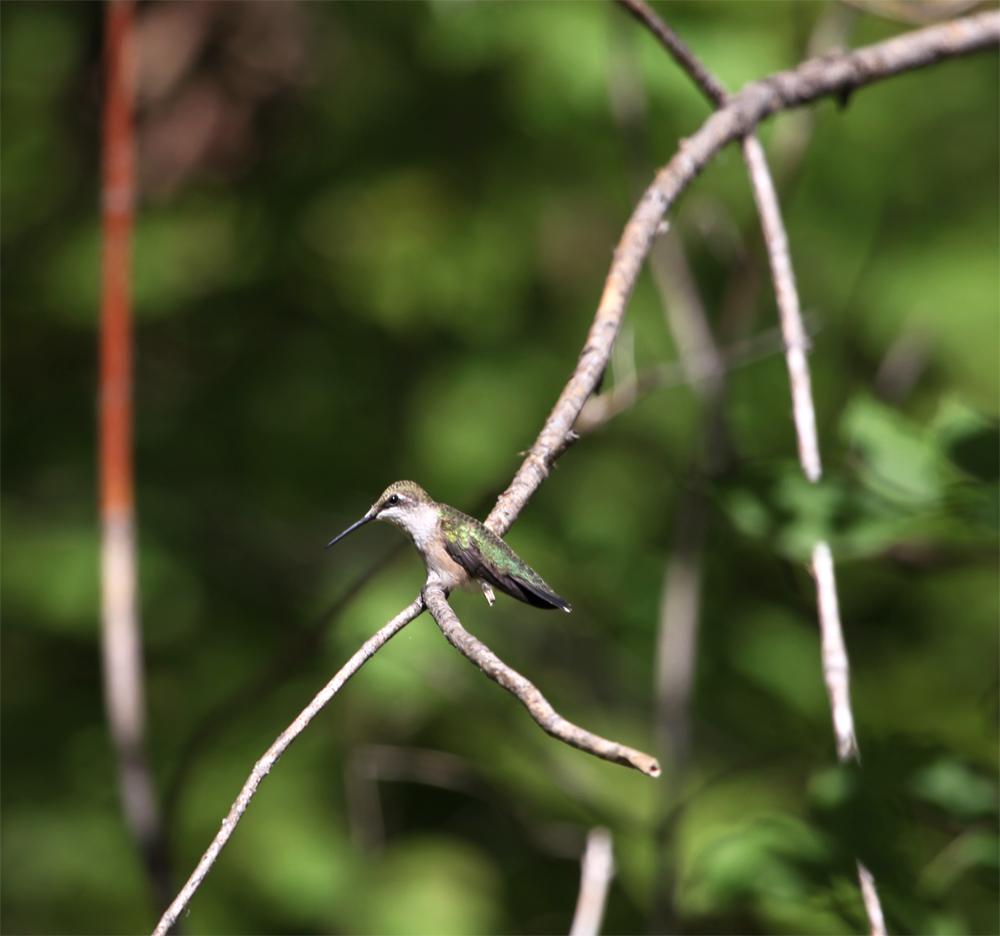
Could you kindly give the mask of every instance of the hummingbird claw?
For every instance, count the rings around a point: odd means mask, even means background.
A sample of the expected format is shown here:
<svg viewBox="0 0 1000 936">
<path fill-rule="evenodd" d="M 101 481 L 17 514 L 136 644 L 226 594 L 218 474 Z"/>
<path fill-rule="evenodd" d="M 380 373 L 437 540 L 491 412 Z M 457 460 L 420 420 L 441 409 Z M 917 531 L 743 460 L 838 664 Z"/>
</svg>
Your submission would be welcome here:
<svg viewBox="0 0 1000 936">
<path fill-rule="evenodd" d="M 495 602 L 495 595 L 490 585 L 486 582 L 482 582 L 482 587 L 486 600 L 491 608 Z"/>
</svg>

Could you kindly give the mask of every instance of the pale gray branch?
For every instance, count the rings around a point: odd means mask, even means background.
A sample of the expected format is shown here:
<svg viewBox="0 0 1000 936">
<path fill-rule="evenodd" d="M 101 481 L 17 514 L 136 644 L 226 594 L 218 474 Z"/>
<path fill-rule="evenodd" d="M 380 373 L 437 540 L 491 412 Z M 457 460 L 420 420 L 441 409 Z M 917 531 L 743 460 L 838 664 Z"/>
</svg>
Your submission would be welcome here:
<svg viewBox="0 0 1000 936">
<path fill-rule="evenodd" d="M 164 936 L 187 905 L 235 829 L 261 782 L 283 753 L 325 705 L 361 667 L 392 637 L 424 611 L 424 602 L 419 596 L 415 601 L 368 639 L 293 722 L 277 739 L 255 766 L 217 834 L 187 882 L 162 917 L 154 932 L 154 936 Z"/>
<path fill-rule="evenodd" d="M 577 904 L 569 936 L 596 936 L 600 932 L 603 921 L 607 896 L 615 871 L 612 834 L 608 828 L 596 827 L 588 832 L 585 850 L 581 860 L 581 880 Z"/>
<path fill-rule="evenodd" d="M 687 759 L 690 738 L 689 707 L 693 687 L 701 606 L 703 574 L 703 556 L 707 522 L 705 495 L 700 484 L 697 489 L 685 494 L 679 507 L 673 544 L 664 577 L 657 632 L 655 680 L 658 731 L 661 750 L 669 753 L 668 777 L 671 781 L 671 794 L 678 796 Z"/>
<path fill-rule="evenodd" d="M 776 193 L 763 149 L 755 134 L 743 139 L 743 155 L 747 166 L 767 248 L 783 335 L 791 390 L 793 415 L 800 462 L 808 480 L 817 482 L 822 474 L 808 359 L 809 342 L 803 321 L 787 237 Z"/>
<path fill-rule="evenodd" d="M 856 862 L 864 906 L 869 920 L 869 928 L 870 936 L 887 936 L 887 930 L 881 905 L 872 874 L 861 861 Z"/>
<path fill-rule="evenodd" d="M 812 571 L 816 583 L 822 645 L 823 674 L 830 702 L 838 759 L 842 762 L 859 758 L 859 750 L 855 732 L 849 685 L 849 663 L 841 625 L 833 559 L 829 545 L 823 540 L 815 544 L 812 554 Z"/>
<path fill-rule="evenodd" d="M 430 584 L 423 589 L 422 595 L 426 605 L 448 642 L 486 675 L 519 699 L 542 729 L 552 736 L 572 746 L 606 760 L 634 768 L 652 777 L 660 776 L 660 768 L 656 759 L 644 753 L 601 737 L 578 727 L 559 715 L 538 689 L 527 679 L 507 665 L 479 640 L 465 630 L 448 602 L 441 586 Z"/>
</svg>

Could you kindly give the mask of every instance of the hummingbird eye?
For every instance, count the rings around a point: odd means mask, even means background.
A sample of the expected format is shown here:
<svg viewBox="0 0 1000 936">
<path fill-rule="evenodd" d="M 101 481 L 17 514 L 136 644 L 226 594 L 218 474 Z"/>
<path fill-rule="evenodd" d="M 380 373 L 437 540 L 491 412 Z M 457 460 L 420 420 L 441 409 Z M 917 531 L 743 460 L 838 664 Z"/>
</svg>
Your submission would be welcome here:
<svg viewBox="0 0 1000 936">
<path fill-rule="evenodd" d="M 399 500 L 399 496 L 396 494 L 392 494 L 387 500 L 387 505 L 392 506 L 398 504 Z"/>
</svg>

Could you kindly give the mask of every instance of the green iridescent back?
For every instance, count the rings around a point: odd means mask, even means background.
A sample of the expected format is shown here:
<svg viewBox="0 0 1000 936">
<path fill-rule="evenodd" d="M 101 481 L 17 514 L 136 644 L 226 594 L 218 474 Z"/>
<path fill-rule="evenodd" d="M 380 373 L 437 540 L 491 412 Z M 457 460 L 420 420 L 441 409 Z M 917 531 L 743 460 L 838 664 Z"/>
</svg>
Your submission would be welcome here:
<svg viewBox="0 0 1000 936">
<path fill-rule="evenodd" d="M 536 572 L 515 554 L 503 540 L 477 520 L 445 504 L 439 504 L 441 529 L 452 552 L 474 548 L 478 550 L 486 561 L 497 568 L 500 573 L 527 582 L 544 593 L 555 593 Z"/>
</svg>

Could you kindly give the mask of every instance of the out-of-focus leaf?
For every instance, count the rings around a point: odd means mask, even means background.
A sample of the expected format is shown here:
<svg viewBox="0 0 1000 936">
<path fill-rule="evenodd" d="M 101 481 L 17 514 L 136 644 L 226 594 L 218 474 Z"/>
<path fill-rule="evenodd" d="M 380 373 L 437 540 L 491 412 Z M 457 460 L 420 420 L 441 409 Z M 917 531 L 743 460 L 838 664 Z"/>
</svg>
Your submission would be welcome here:
<svg viewBox="0 0 1000 936">
<path fill-rule="evenodd" d="M 98 559 L 98 532 L 91 526 L 32 523 L 28 517 L 17 517 L 5 509 L 4 526 L 5 553 L 0 580 L 9 612 L 18 616 L 25 613 L 39 627 L 96 637 L 97 629 L 99 586 L 97 577 Z"/>
<path fill-rule="evenodd" d="M 223 204 L 177 211 L 166 211 L 140 215 L 135 231 L 133 299 L 137 317 L 155 317 L 176 312 L 187 303 L 230 281 L 237 268 L 239 251 L 250 249 L 246 237 L 250 232 L 245 225 L 238 232 L 232 210 Z M 54 263 L 54 273 L 49 280 L 50 301 L 59 316 L 78 322 L 95 322 L 98 309 L 100 232 L 95 224 L 82 229 L 67 245 Z"/>
<path fill-rule="evenodd" d="M 359 307 L 389 329 L 400 330 L 427 321 L 486 338 L 500 338 L 519 317 L 520 294 L 526 282 L 528 254 L 521 229 L 524 219 L 500 205 L 488 212 L 470 212 L 429 172 L 411 171 L 383 179 L 370 187 L 335 191 L 314 203 L 303 223 L 303 233 L 310 247 L 330 262 L 333 281 L 340 284 Z"/>
<path fill-rule="evenodd" d="M 859 473 L 862 481 L 881 497 L 911 509 L 927 508 L 938 503 L 943 493 L 941 457 L 932 434 L 917 427 L 886 406 L 871 399 L 857 398 L 845 412 L 842 421 L 842 431 L 847 441 L 859 451 L 863 459 Z"/>
<path fill-rule="evenodd" d="M 733 664 L 736 669 L 806 716 L 814 717 L 824 712 L 827 703 L 822 678 L 818 629 L 791 618 L 780 609 L 768 609 L 743 619 L 739 627 L 737 640 L 732 649 Z"/>
<path fill-rule="evenodd" d="M 926 768 L 913 778 L 912 787 L 915 793 L 922 798 L 961 818 L 969 818 L 996 813 L 998 805 L 998 791 L 996 782 L 974 773 L 958 761 L 942 758 Z"/>
<path fill-rule="evenodd" d="M 500 919 L 499 907 L 500 887 L 495 870 L 486 856 L 460 841 L 437 837 L 400 842 L 372 870 L 374 881 L 367 904 L 359 913 L 360 930 L 397 936 L 444 934 L 455 936 L 496 932 Z"/>
<path fill-rule="evenodd" d="M 962 834 L 942 850 L 924 870 L 921 876 L 921 885 L 934 896 L 941 896 L 964 874 L 971 870 L 979 868 L 995 876 L 1000 862 L 1000 838 L 993 832 L 974 830 Z"/>
</svg>

